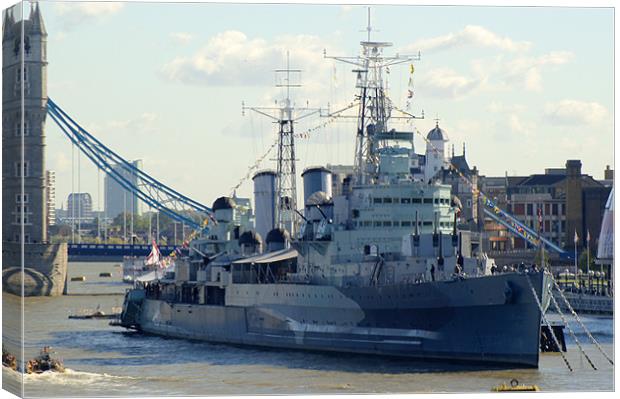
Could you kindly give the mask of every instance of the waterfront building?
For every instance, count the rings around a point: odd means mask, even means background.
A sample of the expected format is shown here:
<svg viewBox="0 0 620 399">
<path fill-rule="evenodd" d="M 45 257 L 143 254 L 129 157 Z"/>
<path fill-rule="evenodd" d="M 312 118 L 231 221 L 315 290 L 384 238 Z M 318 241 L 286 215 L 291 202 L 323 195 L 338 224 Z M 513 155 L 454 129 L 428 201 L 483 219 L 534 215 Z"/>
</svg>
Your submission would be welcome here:
<svg viewBox="0 0 620 399">
<path fill-rule="evenodd" d="M 577 232 L 580 248 L 585 246 L 588 232 L 591 238 L 590 247 L 594 248 L 601 229 L 601 224 L 605 205 L 611 189 L 607 182 L 609 177 L 613 177 L 613 170 L 607 168 L 604 180 L 599 181 L 581 171 L 582 163 L 578 160 L 568 160 L 564 168 L 546 168 L 544 174 L 534 174 L 527 176 L 481 177 L 480 182 L 480 189 L 494 200 L 500 208 L 505 209 L 534 230 L 538 230 L 538 213 L 540 209 L 542 221 L 541 233 L 548 239 L 568 250 L 573 249 L 575 231 Z M 486 216 L 482 215 L 483 232 L 487 240 L 482 248 L 493 250 L 525 249 L 527 245 L 522 239 L 514 237 Z"/>
<path fill-rule="evenodd" d="M 74 221 L 77 223 L 79 221 L 83 223 L 86 222 L 90 222 L 93 220 L 92 197 L 89 193 L 70 193 L 67 200 L 67 218 L 69 222 Z"/>
<path fill-rule="evenodd" d="M 126 190 L 115 180 L 108 175 L 104 177 L 104 196 L 105 212 L 106 218 L 113 219 L 120 214 L 125 213 L 130 213 L 137 215 L 141 215 L 141 202 L 135 194 Z M 128 171 L 119 165 L 114 165 L 113 169 L 123 176 L 123 177 L 136 186 L 138 185 L 138 176 L 134 173 Z M 143 165 L 141 160 L 130 161 L 135 168 L 142 170 Z"/>
</svg>

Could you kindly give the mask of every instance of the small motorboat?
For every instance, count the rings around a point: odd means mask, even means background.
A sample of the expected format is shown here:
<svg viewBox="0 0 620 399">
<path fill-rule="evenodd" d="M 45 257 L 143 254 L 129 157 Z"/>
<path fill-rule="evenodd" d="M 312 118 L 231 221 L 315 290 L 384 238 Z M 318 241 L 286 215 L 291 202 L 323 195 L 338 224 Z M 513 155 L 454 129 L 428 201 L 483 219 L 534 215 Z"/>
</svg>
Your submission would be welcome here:
<svg viewBox="0 0 620 399">
<path fill-rule="evenodd" d="M 51 347 L 45 346 L 41 351 L 39 355 L 34 359 L 27 361 L 25 369 L 26 373 L 31 374 L 37 374 L 42 373 L 47 371 L 60 372 L 64 372 L 65 368 L 61 360 L 51 358 Z"/>
<path fill-rule="evenodd" d="M 2 365 L 9 368 L 13 370 L 17 370 L 17 364 L 16 357 L 7 351 L 6 350 L 3 345 L 2 352 Z"/>
<path fill-rule="evenodd" d="M 95 311 L 92 312 L 87 314 L 69 315 L 68 318 L 71 319 L 116 319 L 121 314 L 119 313 L 107 314 L 100 309 L 100 305 L 98 305 Z"/>
<path fill-rule="evenodd" d="M 537 385 L 524 385 L 519 383 L 517 379 L 512 379 L 509 385 L 504 383 L 493 388 L 492 391 L 495 392 L 536 392 L 541 391 Z"/>
</svg>

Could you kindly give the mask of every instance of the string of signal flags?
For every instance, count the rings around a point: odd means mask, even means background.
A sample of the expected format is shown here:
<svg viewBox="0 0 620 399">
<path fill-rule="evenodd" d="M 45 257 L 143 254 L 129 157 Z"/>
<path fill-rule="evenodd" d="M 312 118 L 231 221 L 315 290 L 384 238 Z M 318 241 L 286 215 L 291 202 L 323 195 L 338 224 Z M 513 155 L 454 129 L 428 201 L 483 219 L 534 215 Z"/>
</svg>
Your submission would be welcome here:
<svg viewBox="0 0 620 399">
<path fill-rule="evenodd" d="M 449 165 L 449 169 L 455 172 L 459 177 L 470 189 L 475 199 L 480 198 L 484 205 L 492 210 L 495 215 L 502 217 L 510 224 L 512 228 L 519 232 L 522 236 L 535 246 L 540 245 L 540 238 L 523 228 L 523 226 L 515 221 L 513 217 L 496 205 L 494 201 L 483 192 L 466 176 L 462 173 L 454 163 L 450 162 Z M 434 154 L 439 154 L 438 148 L 429 140 L 426 137 L 414 124 L 413 126 L 415 131 L 425 142 L 430 147 Z M 398 111 L 407 115 L 410 114 L 396 107 L 393 107 Z M 413 118 L 409 121 L 412 122 Z"/>
</svg>

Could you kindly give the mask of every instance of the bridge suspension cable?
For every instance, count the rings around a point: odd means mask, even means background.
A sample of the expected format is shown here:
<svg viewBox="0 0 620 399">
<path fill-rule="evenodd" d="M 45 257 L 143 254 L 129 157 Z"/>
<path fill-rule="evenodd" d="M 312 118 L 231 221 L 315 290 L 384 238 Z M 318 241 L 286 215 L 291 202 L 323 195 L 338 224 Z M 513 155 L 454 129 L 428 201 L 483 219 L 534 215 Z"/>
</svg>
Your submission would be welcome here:
<svg viewBox="0 0 620 399">
<path fill-rule="evenodd" d="M 208 231 L 208 221 L 212 218 L 213 211 L 208 207 L 188 197 L 165 185 L 136 167 L 109 148 L 84 129 L 52 100 L 48 98 L 47 109 L 49 115 L 69 139 L 83 153 L 100 169 L 113 179 L 127 191 L 133 194 L 150 207 L 164 213 L 176 221 L 184 223 L 195 230 Z M 136 183 L 127 176 L 136 177 Z"/>
</svg>

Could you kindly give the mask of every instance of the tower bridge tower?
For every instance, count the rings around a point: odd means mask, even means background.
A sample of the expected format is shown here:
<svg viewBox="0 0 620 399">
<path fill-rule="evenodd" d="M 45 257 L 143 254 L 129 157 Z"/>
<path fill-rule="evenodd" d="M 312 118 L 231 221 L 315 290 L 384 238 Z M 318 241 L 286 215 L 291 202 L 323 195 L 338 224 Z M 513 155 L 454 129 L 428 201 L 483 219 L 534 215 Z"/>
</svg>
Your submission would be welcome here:
<svg viewBox="0 0 620 399">
<path fill-rule="evenodd" d="M 16 21 L 11 8 L 5 11 L 3 23 L 3 78 L 2 87 L 3 91 L 2 148 L 2 185 L 3 241 L 15 242 L 38 243 L 47 242 L 45 154 L 45 126 L 47 95 L 47 34 L 42 16 L 38 4 L 31 6 L 28 19 Z M 23 175 L 23 197 L 22 194 L 22 173 Z"/>
</svg>

